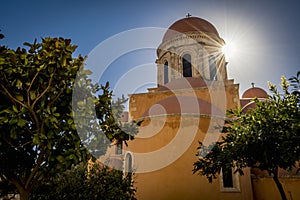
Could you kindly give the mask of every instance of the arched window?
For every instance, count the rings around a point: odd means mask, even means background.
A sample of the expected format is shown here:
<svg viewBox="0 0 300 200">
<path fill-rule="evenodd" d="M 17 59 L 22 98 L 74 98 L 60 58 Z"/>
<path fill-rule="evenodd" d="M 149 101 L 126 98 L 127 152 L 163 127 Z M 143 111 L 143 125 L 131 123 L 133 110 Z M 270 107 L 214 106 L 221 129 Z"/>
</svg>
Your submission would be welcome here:
<svg viewBox="0 0 300 200">
<path fill-rule="evenodd" d="M 240 192 L 239 174 L 238 173 L 234 173 L 234 169 L 230 168 L 229 169 L 223 168 L 222 167 L 220 177 L 221 191 L 224 192 Z"/>
<path fill-rule="evenodd" d="M 222 175 L 223 187 L 226 188 L 232 188 L 234 187 L 233 178 L 232 170 L 231 168 L 226 170 L 225 168 L 222 168 Z"/>
<path fill-rule="evenodd" d="M 168 83 L 168 62 L 166 61 L 164 65 L 164 84 Z"/>
<path fill-rule="evenodd" d="M 133 166 L 132 157 L 130 153 L 127 153 L 125 159 L 125 173 L 132 173 L 133 171 Z"/>
<path fill-rule="evenodd" d="M 217 80 L 217 72 L 216 61 L 214 56 L 210 56 L 209 59 L 209 64 L 210 76 L 210 80 Z"/>
<path fill-rule="evenodd" d="M 192 77 L 192 70 L 191 59 L 191 55 L 187 54 L 186 54 L 182 57 L 183 71 L 183 77 Z"/>
<path fill-rule="evenodd" d="M 118 142 L 116 145 L 115 152 L 116 155 L 119 155 L 123 153 L 123 147 L 122 142 Z"/>
</svg>

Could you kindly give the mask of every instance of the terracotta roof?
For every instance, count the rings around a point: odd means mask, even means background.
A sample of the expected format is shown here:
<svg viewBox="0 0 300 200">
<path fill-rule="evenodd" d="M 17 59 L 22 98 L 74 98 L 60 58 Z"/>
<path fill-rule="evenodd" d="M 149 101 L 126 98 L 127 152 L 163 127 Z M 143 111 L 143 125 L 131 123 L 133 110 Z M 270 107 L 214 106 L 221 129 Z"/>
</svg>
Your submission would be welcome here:
<svg viewBox="0 0 300 200">
<path fill-rule="evenodd" d="M 249 103 L 242 107 L 242 112 L 245 113 L 251 109 L 257 108 L 255 107 L 257 106 L 255 102 L 251 101 Z"/>
<path fill-rule="evenodd" d="M 184 77 L 182 78 L 181 78 L 173 80 L 165 85 L 158 87 L 158 91 L 165 91 L 181 89 L 193 88 L 206 87 L 212 82 L 210 81 L 208 81 L 201 78 L 188 77 Z"/>
<path fill-rule="evenodd" d="M 247 90 L 243 93 L 242 98 L 256 98 L 254 97 L 261 98 L 267 98 L 268 96 L 267 92 L 264 90 L 258 87 L 253 87 Z"/>
<path fill-rule="evenodd" d="M 193 32 L 194 31 L 203 32 L 211 34 L 215 34 L 215 35 L 219 36 L 219 35 L 216 28 L 209 22 L 203 19 L 196 17 L 187 17 L 189 18 L 184 18 L 180 20 L 177 21 L 170 26 L 168 30 L 165 34 L 162 41 L 164 42 L 165 41 L 178 34 L 179 33 Z"/>
<path fill-rule="evenodd" d="M 164 99 L 156 103 L 141 116 L 142 117 L 155 116 L 161 115 L 180 114 L 178 115 L 185 114 L 194 114 L 199 115 L 197 114 L 206 115 L 210 115 L 224 117 L 225 113 L 220 110 L 220 109 L 208 102 L 198 98 L 190 96 L 173 96 Z"/>
<path fill-rule="evenodd" d="M 255 109 L 257 106 L 256 102 L 249 100 L 248 99 L 248 103 L 242 107 L 242 112 L 245 113 L 252 109 Z M 267 101 L 267 99 L 261 99 L 260 101 L 265 102 L 263 101 Z"/>
</svg>

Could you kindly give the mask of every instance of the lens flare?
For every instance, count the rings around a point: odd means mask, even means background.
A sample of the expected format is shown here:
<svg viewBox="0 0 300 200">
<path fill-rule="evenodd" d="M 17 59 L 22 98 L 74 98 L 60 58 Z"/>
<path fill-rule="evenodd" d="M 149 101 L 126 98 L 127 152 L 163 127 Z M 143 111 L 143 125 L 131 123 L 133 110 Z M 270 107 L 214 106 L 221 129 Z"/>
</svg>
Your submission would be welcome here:
<svg viewBox="0 0 300 200">
<path fill-rule="evenodd" d="M 236 56 L 237 51 L 236 44 L 235 46 L 234 42 L 230 41 L 232 42 L 228 42 L 222 47 L 222 51 L 225 56 L 226 60 L 226 61 L 230 61 L 234 56 Z"/>
</svg>

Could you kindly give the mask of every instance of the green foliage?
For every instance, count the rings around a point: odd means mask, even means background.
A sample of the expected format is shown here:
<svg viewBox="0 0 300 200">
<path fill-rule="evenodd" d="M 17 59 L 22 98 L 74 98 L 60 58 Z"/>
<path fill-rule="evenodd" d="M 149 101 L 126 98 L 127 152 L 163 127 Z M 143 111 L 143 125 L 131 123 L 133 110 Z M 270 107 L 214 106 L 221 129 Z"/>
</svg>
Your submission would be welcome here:
<svg viewBox="0 0 300 200">
<path fill-rule="evenodd" d="M 107 167 L 98 164 L 94 164 L 90 166 L 82 163 L 64 173 L 60 174 L 54 178 L 49 182 L 42 184 L 35 188 L 30 197 L 31 200 L 61 200 L 68 199 L 79 200 L 83 199 L 87 200 L 102 199 L 113 200 L 118 199 L 122 200 L 131 199 L 135 199 L 134 196 L 135 190 L 132 185 L 132 181 L 130 176 L 124 176 L 122 172 L 117 170 L 111 169 Z"/>
<path fill-rule="evenodd" d="M 281 85 L 284 94 L 280 95 L 275 85 L 268 84 L 272 94 L 266 100 L 262 101 L 255 99 L 256 108 L 250 110 L 245 113 L 238 109 L 228 111 L 228 117 L 227 122 L 222 131 L 227 135 L 220 141 L 210 147 L 205 147 L 200 144 L 200 157 L 198 161 L 194 163 L 194 173 L 196 172 L 207 177 L 210 183 L 223 168 L 227 169 L 233 167 L 243 175 L 243 168 L 250 167 L 254 167 L 262 170 L 266 170 L 277 179 L 277 174 L 278 168 L 287 169 L 295 166 L 296 162 L 300 160 L 300 123 L 299 100 L 299 96 L 289 92 L 289 84 L 283 76 Z M 299 80 L 298 82 L 298 90 L 299 88 Z"/>
<path fill-rule="evenodd" d="M 106 89 L 108 86 L 107 84 L 106 86 L 102 86 L 104 92 L 107 92 L 98 96 L 95 107 L 97 115 L 101 129 L 109 139 L 110 141 L 117 140 L 117 142 L 125 141 L 134 139 L 134 135 L 136 135 L 138 131 L 136 127 L 136 123 L 135 122 L 125 123 L 121 123 L 121 115 L 124 109 L 124 104 L 127 100 L 123 95 L 122 98 L 119 98 L 115 101 L 112 100 L 112 92 L 110 92 Z M 107 101 L 106 97 L 109 97 L 109 103 L 104 104 L 103 102 Z"/>
<path fill-rule="evenodd" d="M 4 38 L 5 37 L 1 32 L 0 35 L 0 40 Z M 1 31 L 1 30 L 0 29 L 0 31 Z"/>
<path fill-rule="evenodd" d="M 18 48 L 15 51 L 1 46 L 0 63 L 0 98 L 2 102 L 0 108 L 0 146 L 1 150 L 0 154 L 1 160 L 0 173 L 2 178 L 8 180 L 16 186 L 21 194 L 26 193 L 31 190 L 32 186 L 41 180 L 59 171 L 63 171 L 68 168 L 73 164 L 84 160 L 88 153 L 82 145 L 76 131 L 71 113 L 72 109 L 70 102 L 72 97 L 72 88 L 77 72 L 83 65 L 84 57 L 73 58 L 72 54 L 76 48 L 69 40 L 61 38 L 46 38 L 40 43 L 35 42 L 32 44 L 24 43 L 30 50 Z M 66 123 L 71 120 L 73 123 Z"/>
<path fill-rule="evenodd" d="M 0 47 L 0 124 L 0 180 L 7 180 L 17 188 L 23 199 L 27 199 L 32 188 L 43 180 L 48 179 L 78 163 L 87 161 L 91 156 L 82 142 L 78 134 L 78 128 L 86 131 L 87 144 L 91 144 L 91 137 L 96 145 L 100 155 L 104 155 L 108 142 L 104 139 L 107 137 L 111 140 L 117 139 L 121 141 L 133 138 L 117 127 L 118 119 L 114 117 L 111 102 L 112 94 L 109 90 L 109 85 L 99 87 L 97 84 L 93 84 L 87 76 L 92 73 L 84 68 L 84 58 L 80 55 L 74 59 L 72 55 L 77 46 L 71 44 L 71 40 L 62 38 L 44 38 L 40 44 L 35 40 L 33 44 L 23 43 L 28 48 L 19 48 L 13 50 L 3 46 Z M 76 126 L 73 114 L 84 110 L 84 115 L 78 117 L 87 122 Z M 80 97 L 77 102 L 71 101 L 74 87 L 80 88 Z M 98 119 L 92 113 L 95 106 Z M 97 92 L 101 94 L 96 98 Z"/>
<path fill-rule="evenodd" d="M 289 80 L 291 83 L 292 89 L 292 93 L 296 95 L 300 96 L 300 71 L 298 71 L 296 76 L 291 77 Z"/>
</svg>

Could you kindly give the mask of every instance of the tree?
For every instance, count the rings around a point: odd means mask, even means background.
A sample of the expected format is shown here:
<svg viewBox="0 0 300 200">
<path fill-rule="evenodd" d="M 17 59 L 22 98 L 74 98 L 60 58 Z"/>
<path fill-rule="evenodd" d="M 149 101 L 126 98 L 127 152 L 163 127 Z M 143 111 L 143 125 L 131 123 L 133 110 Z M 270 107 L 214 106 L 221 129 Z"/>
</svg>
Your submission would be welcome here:
<svg viewBox="0 0 300 200">
<path fill-rule="evenodd" d="M 3 39 L 5 36 L 4 35 L 0 33 L 0 39 Z M 1 31 L 1 30 L 0 29 L 0 31 Z"/>
<path fill-rule="evenodd" d="M 29 49 L 19 48 L 12 50 L 4 46 L 0 46 L 0 97 L 1 101 L 0 110 L 0 181 L 7 181 L 15 186 L 20 194 L 21 199 L 28 199 L 30 193 L 35 186 L 81 162 L 86 162 L 91 156 L 80 139 L 74 119 L 74 113 L 84 108 L 84 102 L 95 103 L 97 106 L 96 111 L 98 119 L 94 117 L 81 116 L 90 122 L 83 127 L 87 132 L 87 136 L 100 143 L 106 136 L 111 140 L 132 139 L 134 136 L 125 136 L 126 132 L 116 128 L 117 121 L 112 113 L 112 94 L 109 90 L 109 85 L 99 87 L 97 84 L 93 84 L 88 76 L 91 72 L 84 69 L 84 58 L 80 55 L 74 59 L 72 55 L 77 46 L 71 44 L 71 40 L 62 38 L 44 38 L 40 44 L 34 40 L 34 44 L 24 43 Z M 72 104 L 72 93 L 74 87 L 80 87 L 83 94 L 79 100 Z M 100 129 L 104 123 L 108 130 Z M 79 78 L 77 73 L 80 69 Z M 106 110 L 101 110 L 102 106 Z"/>
<path fill-rule="evenodd" d="M 225 136 L 218 142 L 210 147 L 206 147 L 200 144 L 199 160 L 194 163 L 194 173 L 198 173 L 207 177 L 210 183 L 215 179 L 222 169 L 227 170 L 235 169 L 235 173 L 239 173 L 243 176 L 243 169 L 247 167 L 256 168 L 267 171 L 272 176 L 281 195 L 282 199 L 287 199 L 284 190 L 278 178 L 278 169 L 281 168 L 287 170 L 292 167 L 300 160 L 300 127 L 299 96 L 289 92 L 289 84 L 283 76 L 281 84 L 284 94 L 280 95 L 275 85 L 268 84 L 272 95 L 264 101 L 260 101 L 257 99 L 252 100 L 256 103 L 256 108 L 250 110 L 245 113 L 238 109 L 228 111 L 228 118 L 223 129 Z M 299 88 L 299 81 L 297 88 Z"/>
<path fill-rule="evenodd" d="M 119 199 L 134 199 L 135 190 L 132 186 L 132 182 L 130 176 L 124 176 L 122 172 L 114 169 L 109 169 L 108 167 L 100 165 L 97 162 L 89 165 L 83 163 L 55 177 L 51 178 L 51 181 L 38 185 L 33 191 L 30 200 L 51 200 L 55 199 L 60 200 L 66 199 L 79 200 L 83 199 L 87 200 L 102 199 L 112 200 Z"/>
<path fill-rule="evenodd" d="M 292 90 L 292 94 L 297 95 L 299 96 L 300 94 L 300 71 L 298 71 L 296 76 L 291 77 L 289 80 L 291 82 Z"/>
</svg>

